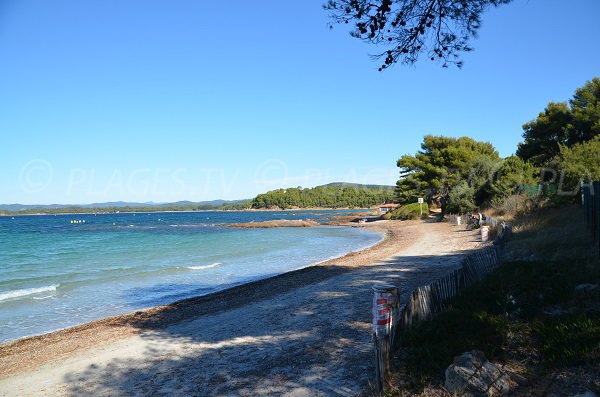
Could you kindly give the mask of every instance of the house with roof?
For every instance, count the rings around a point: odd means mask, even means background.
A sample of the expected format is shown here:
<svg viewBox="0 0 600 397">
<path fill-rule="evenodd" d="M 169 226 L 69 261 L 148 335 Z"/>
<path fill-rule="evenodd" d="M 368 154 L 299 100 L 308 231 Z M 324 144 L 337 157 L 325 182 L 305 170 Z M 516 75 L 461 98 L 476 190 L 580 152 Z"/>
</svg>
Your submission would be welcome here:
<svg viewBox="0 0 600 397">
<path fill-rule="evenodd" d="M 391 211 L 401 206 L 398 204 L 394 204 L 388 203 L 390 204 L 384 204 L 379 206 L 379 212 L 384 213 Z"/>
</svg>

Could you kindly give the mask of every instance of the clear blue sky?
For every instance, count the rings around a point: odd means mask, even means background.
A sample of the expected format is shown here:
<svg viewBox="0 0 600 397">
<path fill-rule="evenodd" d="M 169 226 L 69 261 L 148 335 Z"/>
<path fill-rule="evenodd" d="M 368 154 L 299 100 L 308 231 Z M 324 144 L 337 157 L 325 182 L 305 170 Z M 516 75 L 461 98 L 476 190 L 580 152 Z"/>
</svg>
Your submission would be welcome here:
<svg viewBox="0 0 600 397">
<path fill-rule="evenodd" d="M 309 186 L 336 181 L 394 184 L 398 175 L 395 161 L 403 154 L 416 152 L 424 134 L 465 135 L 492 142 L 504 157 L 513 153 L 521 137 L 522 124 L 536 117 L 549 101 L 565 101 L 590 78 L 600 75 L 600 0 L 519 0 L 486 13 L 479 39 L 473 42 L 476 51 L 465 56 L 465 68 L 447 70 L 425 60 L 413 67 L 397 66 L 381 74 L 368 55 L 376 50 L 348 36 L 346 25 L 329 31 L 322 1 L 231 1 L 227 2 L 132 0 L 0 0 L 0 203 L 84 203 L 104 201 L 163 201 L 249 198 L 265 190 L 289 186 Z"/>
</svg>

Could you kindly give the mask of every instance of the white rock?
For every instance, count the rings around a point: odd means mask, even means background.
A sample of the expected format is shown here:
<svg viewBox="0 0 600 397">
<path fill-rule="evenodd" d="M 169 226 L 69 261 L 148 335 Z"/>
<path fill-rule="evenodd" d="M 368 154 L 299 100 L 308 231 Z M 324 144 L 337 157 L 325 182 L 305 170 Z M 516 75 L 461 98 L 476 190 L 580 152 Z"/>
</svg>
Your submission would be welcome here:
<svg viewBox="0 0 600 397">
<path fill-rule="evenodd" d="M 464 397 L 491 397 L 504 395 L 510 391 L 510 376 L 495 365 L 487 360 L 482 352 L 474 350 L 474 351 L 464 353 L 454 359 L 454 363 L 446 369 L 445 376 L 446 376 L 445 387 L 452 395 Z"/>
</svg>

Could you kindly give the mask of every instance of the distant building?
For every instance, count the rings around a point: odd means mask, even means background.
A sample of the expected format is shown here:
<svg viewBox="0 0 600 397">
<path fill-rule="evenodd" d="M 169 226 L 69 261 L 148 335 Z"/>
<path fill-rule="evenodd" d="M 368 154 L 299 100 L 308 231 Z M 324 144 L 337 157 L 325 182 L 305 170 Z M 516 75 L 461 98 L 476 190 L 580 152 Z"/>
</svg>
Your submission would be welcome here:
<svg viewBox="0 0 600 397">
<path fill-rule="evenodd" d="M 400 206 L 399 204 L 384 204 L 379 207 L 379 211 L 383 213 L 394 210 Z"/>
</svg>

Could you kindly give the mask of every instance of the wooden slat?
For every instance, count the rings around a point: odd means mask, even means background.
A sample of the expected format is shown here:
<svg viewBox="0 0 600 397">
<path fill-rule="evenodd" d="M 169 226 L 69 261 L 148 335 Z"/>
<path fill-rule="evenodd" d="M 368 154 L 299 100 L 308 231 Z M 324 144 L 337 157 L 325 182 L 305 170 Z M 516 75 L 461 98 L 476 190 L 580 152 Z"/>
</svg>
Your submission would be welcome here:
<svg viewBox="0 0 600 397">
<path fill-rule="evenodd" d="M 409 328 L 417 324 L 421 321 L 429 318 L 435 313 L 445 310 L 448 302 L 459 294 L 462 289 L 469 286 L 478 281 L 483 279 L 486 275 L 498 267 L 500 263 L 500 255 L 498 246 L 491 246 L 466 256 L 462 262 L 462 266 L 445 275 L 428 285 L 420 287 L 414 290 L 409 297 L 408 302 L 403 306 L 398 315 L 400 319 L 397 322 L 397 326 L 401 328 Z"/>
</svg>

